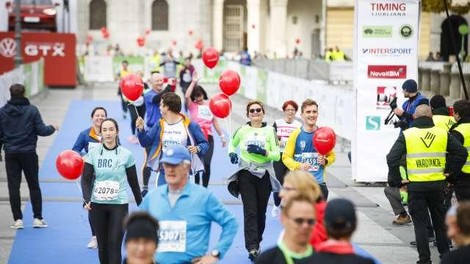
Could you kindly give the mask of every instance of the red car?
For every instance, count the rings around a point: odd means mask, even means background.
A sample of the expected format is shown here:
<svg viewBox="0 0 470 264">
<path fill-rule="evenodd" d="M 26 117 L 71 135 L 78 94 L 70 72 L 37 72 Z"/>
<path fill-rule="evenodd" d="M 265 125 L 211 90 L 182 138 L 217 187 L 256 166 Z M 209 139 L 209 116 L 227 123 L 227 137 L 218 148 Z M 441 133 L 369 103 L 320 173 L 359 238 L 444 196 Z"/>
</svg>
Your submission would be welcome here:
<svg viewBox="0 0 470 264">
<path fill-rule="evenodd" d="M 21 18 L 21 26 L 22 30 L 47 30 L 52 32 L 56 32 L 57 30 L 56 16 L 57 12 L 56 7 L 60 4 L 54 3 L 50 0 L 21 0 L 20 16 Z M 15 31 L 15 8 L 14 1 L 11 0 L 6 2 L 6 6 L 9 15 L 8 19 L 8 23 L 9 31 Z"/>
</svg>

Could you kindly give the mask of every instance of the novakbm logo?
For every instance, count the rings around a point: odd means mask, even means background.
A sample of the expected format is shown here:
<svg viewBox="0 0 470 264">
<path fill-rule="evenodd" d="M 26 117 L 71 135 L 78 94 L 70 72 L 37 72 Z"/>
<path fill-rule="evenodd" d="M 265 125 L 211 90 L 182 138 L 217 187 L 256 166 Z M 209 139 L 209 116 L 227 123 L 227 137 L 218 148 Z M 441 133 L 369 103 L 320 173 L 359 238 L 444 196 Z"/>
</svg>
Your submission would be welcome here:
<svg viewBox="0 0 470 264">
<path fill-rule="evenodd" d="M 380 116 L 366 116 L 366 130 L 380 130 L 381 119 Z"/>
</svg>

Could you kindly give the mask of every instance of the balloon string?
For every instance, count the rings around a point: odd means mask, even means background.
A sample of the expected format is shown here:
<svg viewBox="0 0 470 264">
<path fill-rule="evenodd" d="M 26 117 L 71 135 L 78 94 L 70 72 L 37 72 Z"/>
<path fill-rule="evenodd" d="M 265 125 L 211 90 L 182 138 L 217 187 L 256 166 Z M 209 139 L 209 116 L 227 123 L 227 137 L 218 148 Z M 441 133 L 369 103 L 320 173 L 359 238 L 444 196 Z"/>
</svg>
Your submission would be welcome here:
<svg viewBox="0 0 470 264">
<path fill-rule="evenodd" d="M 134 104 L 132 104 L 134 107 L 137 117 L 140 117 L 136 107 Z"/>
</svg>

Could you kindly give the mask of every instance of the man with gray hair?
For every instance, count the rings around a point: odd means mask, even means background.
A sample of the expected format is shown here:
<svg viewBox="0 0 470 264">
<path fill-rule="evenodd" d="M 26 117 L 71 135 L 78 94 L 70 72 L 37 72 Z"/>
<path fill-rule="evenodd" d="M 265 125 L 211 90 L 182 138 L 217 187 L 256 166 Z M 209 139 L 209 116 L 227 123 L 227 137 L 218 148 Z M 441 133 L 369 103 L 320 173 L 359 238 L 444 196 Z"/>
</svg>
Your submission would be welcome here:
<svg viewBox="0 0 470 264">
<path fill-rule="evenodd" d="M 444 220 L 446 209 L 444 205 L 444 189 L 446 182 L 446 177 L 458 175 L 467 158 L 467 150 L 459 142 L 444 129 L 434 126 L 431 109 L 428 105 L 418 105 L 413 116 L 414 120 L 413 126 L 401 133 L 387 156 L 387 161 L 389 168 L 388 182 L 392 186 L 402 186 L 407 183 L 409 195 L 409 210 L 413 221 L 419 256 L 419 263 L 431 263 L 431 256 L 429 248 L 427 227 L 428 209 L 431 215 L 433 226 L 436 236 L 438 250 L 441 256 L 449 251 L 449 247 Z M 406 155 L 407 180 L 403 182 L 399 171 L 400 160 L 405 153 Z"/>
<path fill-rule="evenodd" d="M 59 129 L 58 126 L 49 125 L 45 125 L 37 108 L 30 104 L 29 100 L 25 97 L 25 87 L 20 84 L 13 84 L 10 88 L 11 99 L 0 110 L 0 139 L 4 145 L 5 155 L 5 162 L 9 193 L 10 204 L 13 216 L 15 222 L 10 227 L 14 229 L 21 229 L 24 227 L 23 222 L 23 215 L 21 209 L 21 205 L 20 188 L 22 176 L 23 171 L 29 188 L 34 219 L 33 222 L 33 228 L 43 228 L 48 226 L 42 216 L 42 197 L 38 177 L 38 172 L 39 168 L 36 150 L 38 136 L 49 136 Z"/>
</svg>

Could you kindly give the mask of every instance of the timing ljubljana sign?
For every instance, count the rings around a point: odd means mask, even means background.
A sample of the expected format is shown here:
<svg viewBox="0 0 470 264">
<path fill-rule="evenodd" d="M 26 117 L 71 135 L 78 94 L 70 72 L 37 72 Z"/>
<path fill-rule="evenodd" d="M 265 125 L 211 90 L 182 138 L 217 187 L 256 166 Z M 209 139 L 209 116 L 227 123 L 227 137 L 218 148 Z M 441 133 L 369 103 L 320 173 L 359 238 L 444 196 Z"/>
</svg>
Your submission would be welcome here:
<svg viewBox="0 0 470 264">
<path fill-rule="evenodd" d="M 391 110 L 391 103 L 397 99 L 400 106 L 405 100 L 401 89 L 403 82 L 407 79 L 417 79 L 418 73 L 418 45 L 420 10 L 420 0 L 355 0 L 355 32 L 354 87 L 356 94 L 356 125 L 352 143 L 353 178 L 358 182 L 386 182 L 388 170 L 386 160 L 386 155 L 401 131 L 384 122 Z"/>
<path fill-rule="evenodd" d="M 47 86 L 58 87 L 72 87 L 76 86 L 76 57 L 75 53 L 76 39 L 74 34 L 50 33 L 44 33 L 22 32 L 21 49 L 23 62 L 26 63 L 36 61 L 42 57 L 44 60 L 44 82 Z M 16 55 L 16 42 L 14 38 L 14 32 L 0 32 L 0 74 L 10 71 L 14 68 L 14 58 Z"/>
</svg>

